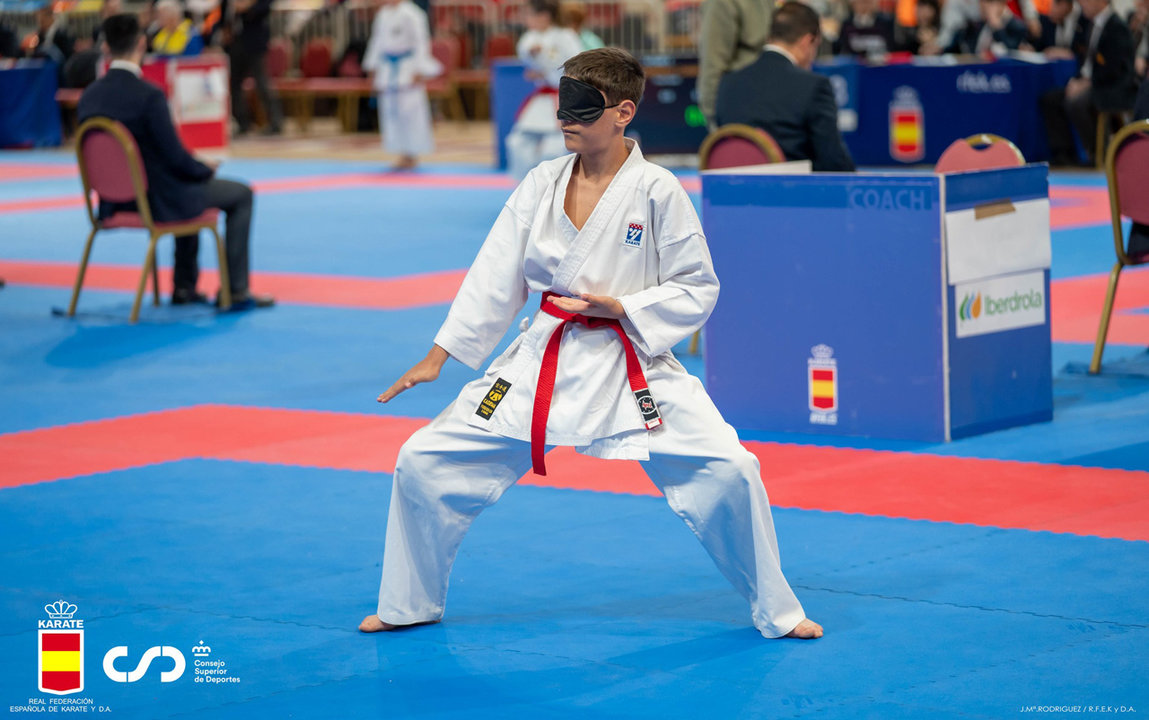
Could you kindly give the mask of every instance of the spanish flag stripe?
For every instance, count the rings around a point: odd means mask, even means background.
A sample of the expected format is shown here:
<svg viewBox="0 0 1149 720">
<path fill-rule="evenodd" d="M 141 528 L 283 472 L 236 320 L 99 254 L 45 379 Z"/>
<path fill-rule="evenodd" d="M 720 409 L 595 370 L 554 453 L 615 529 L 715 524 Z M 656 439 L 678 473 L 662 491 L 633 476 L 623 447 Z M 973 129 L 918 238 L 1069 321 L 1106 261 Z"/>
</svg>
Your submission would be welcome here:
<svg viewBox="0 0 1149 720">
<path fill-rule="evenodd" d="M 73 671 L 78 672 L 81 668 L 81 653 L 78 651 L 44 651 L 41 655 L 41 668 L 43 671 L 60 672 L 66 672 Z"/>
<path fill-rule="evenodd" d="M 77 689 L 81 687 L 81 674 L 79 670 L 67 672 L 55 671 L 45 671 L 41 673 L 41 683 L 44 688 L 49 690 L 64 691 Z"/>
<path fill-rule="evenodd" d="M 920 134 L 917 125 L 896 125 L 893 130 L 893 134 L 896 142 L 900 143 L 905 142 L 914 142 L 918 141 Z"/>
<path fill-rule="evenodd" d="M 828 410 L 833 408 L 835 404 L 832 397 L 815 397 L 812 402 L 812 405 L 816 408 L 822 410 Z"/>
<path fill-rule="evenodd" d="M 811 376 L 814 381 L 827 380 L 833 380 L 834 376 L 834 370 L 821 370 L 815 369 L 811 371 Z"/>
<path fill-rule="evenodd" d="M 834 385 L 833 381 L 821 380 L 816 380 L 811 383 L 811 394 L 815 397 L 833 397 L 834 393 Z"/>
<path fill-rule="evenodd" d="M 43 633 L 41 636 L 41 649 L 45 651 L 78 651 L 81 649 L 80 642 L 80 635 L 77 631 L 67 633 Z"/>
</svg>

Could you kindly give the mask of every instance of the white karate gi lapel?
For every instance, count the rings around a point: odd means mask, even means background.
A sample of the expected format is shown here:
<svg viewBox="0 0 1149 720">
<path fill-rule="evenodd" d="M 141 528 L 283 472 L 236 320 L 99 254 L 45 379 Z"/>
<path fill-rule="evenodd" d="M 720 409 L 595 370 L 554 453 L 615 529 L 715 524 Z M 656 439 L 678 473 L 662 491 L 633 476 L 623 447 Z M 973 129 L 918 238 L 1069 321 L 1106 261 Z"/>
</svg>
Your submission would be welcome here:
<svg viewBox="0 0 1149 720">
<path fill-rule="evenodd" d="M 627 181 L 631 174 L 640 173 L 645 161 L 637 143 L 630 139 L 625 139 L 631 152 L 596 205 L 584 226 L 571 240 L 570 248 L 556 269 L 552 286 L 555 292 L 566 295 L 573 294 L 571 290 L 583 266 L 598 243 L 608 236 L 607 225 L 614 216 L 620 205 L 630 199 L 628 193 L 632 184 Z M 563 205 L 574 162 L 564 173 L 555 191 L 556 213 L 564 219 L 562 225 L 565 233 L 575 228 L 565 213 Z"/>
</svg>

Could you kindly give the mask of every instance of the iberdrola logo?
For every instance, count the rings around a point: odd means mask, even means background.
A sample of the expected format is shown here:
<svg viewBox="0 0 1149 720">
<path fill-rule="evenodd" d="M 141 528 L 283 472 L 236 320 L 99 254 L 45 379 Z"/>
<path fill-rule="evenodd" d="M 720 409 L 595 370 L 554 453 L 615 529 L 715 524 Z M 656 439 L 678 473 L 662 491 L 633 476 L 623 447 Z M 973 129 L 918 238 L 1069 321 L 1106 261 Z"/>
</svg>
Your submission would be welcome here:
<svg viewBox="0 0 1149 720">
<path fill-rule="evenodd" d="M 968 321 L 978 318 L 981 314 L 982 306 L 982 296 L 979 291 L 973 295 L 967 294 L 963 299 L 958 312 L 960 319 Z"/>
</svg>

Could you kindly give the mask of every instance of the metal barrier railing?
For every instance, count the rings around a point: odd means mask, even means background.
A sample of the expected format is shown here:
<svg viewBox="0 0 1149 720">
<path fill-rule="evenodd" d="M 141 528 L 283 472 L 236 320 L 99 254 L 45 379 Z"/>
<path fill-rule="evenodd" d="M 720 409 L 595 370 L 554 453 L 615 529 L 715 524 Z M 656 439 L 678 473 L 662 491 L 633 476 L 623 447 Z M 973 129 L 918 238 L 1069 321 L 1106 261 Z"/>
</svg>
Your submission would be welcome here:
<svg viewBox="0 0 1149 720">
<path fill-rule="evenodd" d="M 696 54 L 701 0 L 591 0 L 580 4 L 586 16 L 584 26 L 597 34 L 605 44 L 624 48 L 637 55 L 654 54 L 687 55 Z M 369 0 L 353 0 L 329 6 L 324 0 L 276 0 L 270 18 L 272 37 L 288 38 L 292 50 L 291 67 L 297 67 L 303 50 L 313 39 L 330 40 L 333 60 L 337 61 L 351 44 L 368 42 L 376 6 Z M 453 34 L 460 38 L 465 66 L 481 67 L 489 60 L 491 45 L 501 45 L 504 54 L 509 46 L 510 53 L 525 27 L 524 13 L 525 0 L 431 0 L 430 18 L 435 32 Z M 36 30 L 35 5 L 10 2 L 0 6 L 0 19 L 21 38 Z M 98 12 L 73 10 L 64 15 L 68 29 L 75 38 L 90 38 L 102 19 Z M 139 12 L 147 9 L 147 2 L 125 2 L 124 12 Z"/>
</svg>

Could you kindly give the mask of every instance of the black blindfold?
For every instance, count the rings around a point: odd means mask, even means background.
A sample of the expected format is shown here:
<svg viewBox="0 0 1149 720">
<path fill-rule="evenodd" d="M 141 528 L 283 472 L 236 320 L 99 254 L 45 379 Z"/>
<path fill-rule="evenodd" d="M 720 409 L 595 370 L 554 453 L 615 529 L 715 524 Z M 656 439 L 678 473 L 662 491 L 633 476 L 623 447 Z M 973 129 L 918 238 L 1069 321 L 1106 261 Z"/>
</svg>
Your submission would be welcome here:
<svg viewBox="0 0 1149 720">
<path fill-rule="evenodd" d="M 559 108 L 557 112 L 557 119 L 580 123 L 592 123 L 599 119 L 607 107 L 617 107 L 620 103 L 613 105 L 607 106 L 602 93 L 592 85 L 570 77 L 564 76 L 560 79 L 559 88 Z"/>
</svg>

